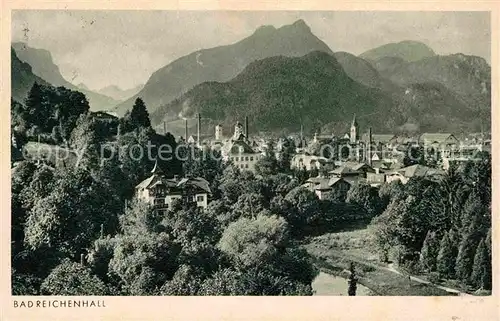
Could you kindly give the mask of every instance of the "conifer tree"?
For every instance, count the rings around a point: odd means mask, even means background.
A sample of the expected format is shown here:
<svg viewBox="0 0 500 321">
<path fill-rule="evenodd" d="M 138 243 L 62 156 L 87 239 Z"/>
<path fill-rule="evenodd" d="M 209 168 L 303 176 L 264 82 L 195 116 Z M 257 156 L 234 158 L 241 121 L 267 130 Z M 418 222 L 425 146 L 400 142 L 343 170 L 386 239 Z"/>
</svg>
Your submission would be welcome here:
<svg viewBox="0 0 500 321">
<path fill-rule="evenodd" d="M 456 260 L 455 266 L 456 274 L 457 278 L 467 283 L 471 274 L 474 260 L 474 256 L 477 242 L 476 244 L 474 241 L 473 233 L 467 233 L 461 242 Z"/>
<path fill-rule="evenodd" d="M 42 89 L 40 85 L 35 82 L 30 90 L 26 99 L 25 104 L 26 108 L 25 117 L 26 121 L 30 124 L 34 124 L 39 125 L 43 115 L 42 104 L 43 97 L 42 96 Z"/>
<path fill-rule="evenodd" d="M 492 251 L 492 238 L 491 240 L 492 234 L 491 236 L 492 231 L 489 227 L 485 241 L 485 245 L 488 253 L 488 257 L 489 257 L 491 263 Z"/>
<path fill-rule="evenodd" d="M 454 271 L 455 257 L 453 256 L 453 252 L 452 245 L 449 238 L 448 233 L 445 233 L 440 243 L 440 247 L 437 258 L 437 269 L 440 274 L 444 277 L 450 278 L 454 276 Z"/>
<path fill-rule="evenodd" d="M 137 98 L 131 111 L 130 116 L 130 120 L 132 124 L 132 126 L 136 128 L 143 127 L 150 127 L 151 125 L 148 111 L 144 102 L 141 98 Z"/>
<path fill-rule="evenodd" d="M 472 271 L 470 279 L 471 284 L 477 288 L 486 289 L 491 289 L 491 262 L 488 258 L 487 250 L 484 239 L 481 239 L 475 253 Z"/>
<path fill-rule="evenodd" d="M 420 254 L 420 262 L 423 268 L 428 271 L 432 271 L 436 270 L 437 257 L 439 253 L 440 247 L 440 243 L 437 237 L 436 232 L 429 231 L 424 241 Z"/>
</svg>

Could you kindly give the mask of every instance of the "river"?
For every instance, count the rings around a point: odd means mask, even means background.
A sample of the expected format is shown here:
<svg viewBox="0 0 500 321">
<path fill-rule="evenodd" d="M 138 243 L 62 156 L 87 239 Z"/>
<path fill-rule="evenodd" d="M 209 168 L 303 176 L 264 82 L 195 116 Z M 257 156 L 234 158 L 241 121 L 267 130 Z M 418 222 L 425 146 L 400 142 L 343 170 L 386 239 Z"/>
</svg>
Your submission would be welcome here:
<svg viewBox="0 0 500 321">
<path fill-rule="evenodd" d="M 318 276 L 314 279 L 312 283 L 312 287 L 315 293 L 314 295 L 323 296 L 347 296 L 347 292 L 348 286 L 347 280 L 341 277 L 335 276 L 322 272 L 320 272 Z M 358 283 L 356 295 L 359 296 L 366 296 L 371 295 L 370 290 L 366 287 Z"/>
</svg>

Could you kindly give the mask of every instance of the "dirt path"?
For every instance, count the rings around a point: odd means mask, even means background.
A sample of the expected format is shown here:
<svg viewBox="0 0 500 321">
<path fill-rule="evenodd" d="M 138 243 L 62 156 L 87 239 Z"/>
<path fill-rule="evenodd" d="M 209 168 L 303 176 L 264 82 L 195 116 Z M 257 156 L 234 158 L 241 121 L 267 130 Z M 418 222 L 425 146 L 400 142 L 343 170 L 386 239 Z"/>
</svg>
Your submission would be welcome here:
<svg viewBox="0 0 500 321">
<path fill-rule="evenodd" d="M 410 280 L 418 282 L 424 284 L 428 284 L 448 292 L 457 294 L 461 296 L 472 296 L 471 294 L 465 293 L 453 288 L 446 287 L 439 285 L 433 283 L 410 275 Z M 392 272 L 401 275 L 406 275 L 395 269 L 392 263 L 391 263 L 386 267 L 379 267 Z"/>
</svg>

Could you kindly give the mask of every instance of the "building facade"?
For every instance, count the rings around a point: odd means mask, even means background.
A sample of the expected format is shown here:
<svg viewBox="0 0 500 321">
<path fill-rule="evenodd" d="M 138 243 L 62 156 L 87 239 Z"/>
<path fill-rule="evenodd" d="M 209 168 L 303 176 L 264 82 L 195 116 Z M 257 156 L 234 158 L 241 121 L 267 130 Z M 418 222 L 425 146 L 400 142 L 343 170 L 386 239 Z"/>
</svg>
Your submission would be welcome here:
<svg viewBox="0 0 500 321">
<path fill-rule="evenodd" d="M 193 178 L 180 178 L 176 176 L 172 178 L 167 178 L 159 167 L 157 162 L 150 174 L 153 174 L 136 186 L 136 197 L 158 210 L 167 210 L 172 207 L 172 203 L 176 200 L 183 200 L 189 203 L 194 203 L 199 207 L 205 209 L 208 205 L 209 198 L 211 191 L 208 182 L 204 179 L 199 177 Z"/>
</svg>

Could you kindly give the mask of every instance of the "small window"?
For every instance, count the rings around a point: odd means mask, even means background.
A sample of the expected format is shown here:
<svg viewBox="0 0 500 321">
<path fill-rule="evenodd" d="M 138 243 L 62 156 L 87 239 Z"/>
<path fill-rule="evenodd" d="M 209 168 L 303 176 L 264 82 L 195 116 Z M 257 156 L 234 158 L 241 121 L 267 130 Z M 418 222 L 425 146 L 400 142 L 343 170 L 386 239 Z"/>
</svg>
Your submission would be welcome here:
<svg viewBox="0 0 500 321">
<path fill-rule="evenodd" d="M 235 161 L 238 162 L 239 161 L 239 157 L 235 157 Z"/>
<path fill-rule="evenodd" d="M 245 161 L 248 161 L 249 159 L 249 157 L 247 155 L 245 158 Z"/>
<path fill-rule="evenodd" d="M 204 200 L 204 196 L 202 195 L 198 195 L 197 198 L 197 202 L 203 202 Z"/>
<path fill-rule="evenodd" d="M 165 199 L 163 198 L 155 198 L 154 200 L 154 204 L 157 205 L 161 205 L 165 204 Z"/>
<path fill-rule="evenodd" d="M 252 155 L 250 158 L 250 161 L 253 161 L 254 160 Z"/>
<path fill-rule="evenodd" d="M 249 167 L 248 164 L 245 164 L 245 168 L 248 168 Z"/>
</svg>

